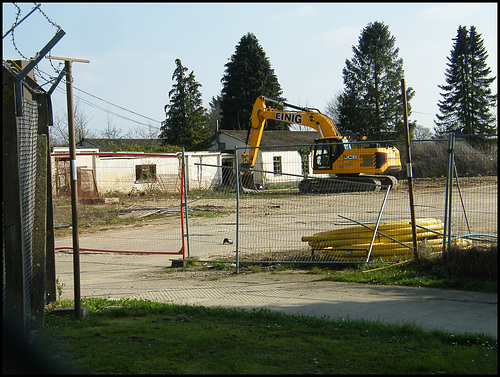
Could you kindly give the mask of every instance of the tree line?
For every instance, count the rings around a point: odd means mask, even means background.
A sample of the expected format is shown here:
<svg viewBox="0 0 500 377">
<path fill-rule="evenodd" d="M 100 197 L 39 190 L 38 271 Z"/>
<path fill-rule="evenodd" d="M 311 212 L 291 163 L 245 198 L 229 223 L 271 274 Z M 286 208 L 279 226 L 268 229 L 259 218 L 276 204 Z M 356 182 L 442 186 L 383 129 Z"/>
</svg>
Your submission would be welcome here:
<svg viewBox="0 0 500 377">
<path fill-rule="evenodd" d="M 166 145 L 174 145 L 191 150 L 207 149 L 215 136 L 217 123 L 220 130 L 246 130 L 254 102 L 261 95 L 285 102 L 283 92 L 269 60 L 255 35 L 249 32 L 241 38 L 225 68 L 223 76 L 221 93 L 211 99 L 208 110 L 203 107 L 200 90 L 201 84 L 196 81 L 194 74 L 176 58 L 172 79 L 174 83 L 169 93 L 169 102 L 165 107 L 166 118 L 162 123 L 160 137 Z M 353 58 L 346 60 L 343 75 L 344 89 L 328 103 L 325 113 L 333 119 L 341 133 L 367 137 L 373 140 L 399 140 L 404 138 L 403 103 L 401 92 L 401 81 L 404 77 L 403 59 L 398 56 L 399 50 L 388 26 L 381 22 L 374 22 L 367 25 L 361 32 L 357 46 L 352 46 Z M 438 104 L 440 114 L 436 114 L 434 137 L 439 138 L 451 132 L 464 135 L 497 134 L 496 118 L 491 111 L 496 105 L 497 96 L 491 93 L 490 85 L 497 77 L 489 77 L 491 70 L 486 63 L 488 55 L 481 36 L 474 27 L 459 26 L 449 58 L 445 74 L 446 84 L 440 86 L 442 99 Z M 290 130 L 290 124 L 274 121 L 267 121 L 267 130 Z M 406 87 L 407 114 L 411 116 L 411 99 L 416 95 L 413 87 Z M 415 133 L 419 126 L 412 120 L 409 124 L 411 135 Z"/>
</svg>

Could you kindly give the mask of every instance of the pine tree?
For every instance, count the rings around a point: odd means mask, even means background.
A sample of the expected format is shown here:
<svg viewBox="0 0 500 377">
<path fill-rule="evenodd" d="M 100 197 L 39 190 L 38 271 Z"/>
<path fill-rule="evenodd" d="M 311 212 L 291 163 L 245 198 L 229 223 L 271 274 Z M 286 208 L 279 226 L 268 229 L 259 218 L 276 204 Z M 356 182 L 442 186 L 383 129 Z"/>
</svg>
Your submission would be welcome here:
<svg viewBox="0 0 500 377">
<path fill-rule="evenodd" d="M 202 106 L 201 94 L 199 90 L 200 85 L 195 79 L 193 71 L 186 76 L 188 69 L 183 66 L 180 59 L 175 59 L 176 66 L 172 78 L 175 82 L 169 93 L 170 103 L 165 106 L 166 116 L 166 120 L 162 122 L 160 138 L 164 139 L 165 144 L 175 145 L 189 149 L 196 149 L 199 144 L 205 142 L 209 136 L 209 130 L 207 126 L 207 118 L 206 111 Z"/>
<path fill-rule="evenodd" d="M 217 97 L 212 97 L 212 98 L 209 104 L 209 108 L 207 116 L 208 118 L 209 125 L 211 129 L 216 130 L 218 124 L 220 129 L 221 117 L 221 102 L 222 100 L 220 95 L 215 96 Z"/>
<path fill-rule="evenodd" d="M 438 87 L 445 92 L 441 93 L 443 100 L 439 101 L 440 115 L 436 115 L 435 128 L 436 136 L 440 137 L 450 132 L 469 135 L 484 134 L 495 134 L 497 129 L 495 119 L 490 110 L 496 103 L 496 96 L 492 94 L 489 87 L 496 77 L 487 78 L 491 71 L 485 62 L 488 56 L 481 37 L 473 25 L 468 32 L 467 27 L 459 26 L 453 49 L 448 60 L 448 67 L 445 74 L 447 85 L 442 85 Z"/>
<path fill-rule="evenodd" d="M 225 73 L 221 81 L 223 84 L 221 106 L 221 129 L 236 130 L 240 130 L 247 129 L 254 102 L 259 96 L 263 95 L 270 98 L 283 101 L 281 97 L 282 91 L 270 63 L 258 41 L 254 34 L 248 33 L 242 37 L 231 59 L 225 66 Z M 282 122 L 278 122 L 268 121 L 267 129 L 289 129 L 289 125 Z"/>
<path fill-rule="evenodd" d="M 366 136 L 371 139 L 384 138 L 396 138 L 403 137 L 404 133 L 403 105 L 401 93 L 401 80 L 404 76 L 403 65 L 403 60 L 398 58 L 399 48 L 395 47 L 396 39 L 390 34 L 388 26 L 380 22 L 369 23 L 363 30 L 360 37 L 358 46 L 353 48 L 354 55 L 352 60 L 346 60 L 346 66 L 343 70 L 344 84 L 344 92 L 337 98 L 338 106 L 339 128 L 345 131 L 350 131 L 360 136 Z M 409 102 L 414 97 L 414 91 L 411 87 L 407 87 L 406 91 L 408 115 L 412 114 Z M 410 131 L 416 126 L 416 122 L 410 122 Z"/>
</svg>

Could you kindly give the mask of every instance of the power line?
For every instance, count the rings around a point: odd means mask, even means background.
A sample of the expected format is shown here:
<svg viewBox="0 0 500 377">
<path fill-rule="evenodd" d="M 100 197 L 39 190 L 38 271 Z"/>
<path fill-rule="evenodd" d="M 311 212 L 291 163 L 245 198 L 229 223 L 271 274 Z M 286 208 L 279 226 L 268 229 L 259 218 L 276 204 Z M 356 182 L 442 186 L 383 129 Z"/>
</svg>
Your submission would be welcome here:
<svg viewBox="0 0 500 377">
<path fill-rule="evenodd" d="M 84 93 L 92 97 L 97 99 L 126 111 L 152 121 L 159 123 L 161 123 L 161 121 L 156 120 L 140 114 L 122 107 L 120 106 L 105 100 L 89 93 L 81 89 L 75 87 L 73 88 Z"/>
<path fill-rule="evenodd" d="M 136 123 L 142 125 L 155 128 L 160 130 L 160 127 L 153 126 L 149 124 L 143 123 L 132 119 L 106 109 L 80 97 L 79 99 L 84 103 L 99 110 L 103 111 L 107 113 L 110 113 L 119 117 Z M 151 118 L 125 108 L 103 99 L 85 91 L 74 86 L 73 88 L 90 96 L 106 103 L 114 106 L 120 109 L 154 122 L 162 124 L 161 122 Z M 39 85 L 41 86 L 45 85 L 49 82 L 55 80 L 49 74 L 39 69 L 39 73 L 43 80 L 48 81 L 44 84 Z M 49 79 L 42 77 L 41 73 L 48 75 Z M 63 92 L 63 89 L 58 87 L 57 90 Z"/>
<path fill-rule="evenodd" d="M 412 111 L 412 113 L 426 115 L 433 116 L 436 114 L 424 113 L 425 112 Z"/>
<path fill-rule="evenodd" d="M 77 99 L 83 102 L 82 103 L 107 113 L 112 114 L 118 117 L 132 122 L 137 124 L 142 125 L 149 127 L 154 128 L 159 130 L 161 128 L 135 120 L 122 115 L 109 110 L 95 104 L 87 100 L 80 97 Z M 64 90 L 60 88 L 56 88 L 56 90 L 64 94 Z"/>
</svg>

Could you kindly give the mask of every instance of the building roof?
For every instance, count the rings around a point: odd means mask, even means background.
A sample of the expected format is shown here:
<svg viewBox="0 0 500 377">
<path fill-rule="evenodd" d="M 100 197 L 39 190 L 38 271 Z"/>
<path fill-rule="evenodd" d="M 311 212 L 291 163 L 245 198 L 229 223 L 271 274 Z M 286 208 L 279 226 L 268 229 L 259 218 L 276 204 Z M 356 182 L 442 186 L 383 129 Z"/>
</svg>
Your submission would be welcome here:
<svg viewBox="0 0 500 377">
<path fill-rule="evenodd" d="M 315 131 L 263 131 L 260 147 L 281 146 L 306 145 L 314 144 L 314 140 L 318 139 L 321 137 L 319 133 Z M 231 137 L 241 142 L 245 143 L 247 138 L 248 131 L 221 130 L 220 133 Z"/>
<path fill-rule="evenodd" d="M 163 145 L 163 139 L 103 139 L 92 138 L 88 139 L 82 139 L 78 144 L 77 142 L 77 147 L 88 148 L 98 148 L 102 152 L 110 152 L 115 151 L 111 145 L 112 143 L 119 149 L 122 145 L 133 146 L 131 145 L 145 146 L 155 146 L 159 147 Z"/>
</svg>

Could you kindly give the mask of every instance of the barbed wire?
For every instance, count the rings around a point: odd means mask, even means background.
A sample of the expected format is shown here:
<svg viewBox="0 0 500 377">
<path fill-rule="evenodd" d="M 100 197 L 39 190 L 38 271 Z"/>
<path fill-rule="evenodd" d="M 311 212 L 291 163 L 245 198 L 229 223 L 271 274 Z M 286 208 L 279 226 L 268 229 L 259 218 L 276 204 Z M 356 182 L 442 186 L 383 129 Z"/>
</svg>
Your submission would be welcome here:
<svg viewBox="0 0 500 377">
<path fill-rule="evenodd" d="M 51 24 L 55 27 L 57 27 L 58 31 L 61 30 L 61 27 L 47 16 L 43 11 L 41 8 L 41 2 L 40 4 L 39 2 L 40 6 L 38 9 L 50 24 Z M 53 59 L 49 59 L 50 64 L 51 66 L 58 75 L 61 71 L 60 66 L 65 63 L 60 62 L 58 68 L 54 67 L 52 60 Z M 37 5 L 37 3 L 33 3 L 36 5 Z M 50 51 L 49 54 L 50 56 Z"/>
<path fill-rule="evenodd" d="M 42 11 L 41 7 L 41 3 L 33 3 L 37 6 L 39 5 L 38 9 L 47 20 L 49 23 L 58 28 L 59 31 L 61 28 L 60 26 L 53 21 Z"/>
<path fill-rule="evenodd" d="M 14 30 L 16 25 L 18 24 L 18 21 L 21 14 L 21 10 L 19 6 L 15 3 L 12 4 L 17 8 L 17 12 L 14 24 L 13 23 L 13 27 L 11 31 L 11 40 L 14 48 L 20 56 L 27 60 L 29 59 L 23 54 L 21 52 L 18 48 L 15 42 Z"/>
<path fill-rule="evenodd" d="M 28 60 L 32 59 L 27 57 L 21 51 L 18 47 L 16 43 L 15 30 L 16 26 L 23 20 L 19 21 L 22 11 L 20 7 L 15 3 L 13 3 L 16 9 L 16 17 L 11 29 L 11 38 L 12 44 L 15 50 L 23 59 Z M 37 10 L 42 14 L 49 24 L 58 29 L 58 31 L 61 30 L 61 26 L 60 26 L 54 21 L 50 18 L 48 16 L 41 8 L 41 3 L 34 2 L 35 7 L 30 12 Z M 58 74 L 60 73 L 61 69 L 59 69 L 61 62 L 57 68 L 54 66 L 52 61 L 49 62 L 53 70 Z M 37 64 L 34 68 L 34 74 L 38 75 L 43 80 L 43 75 L 41 74 Z"/>
</svg>

